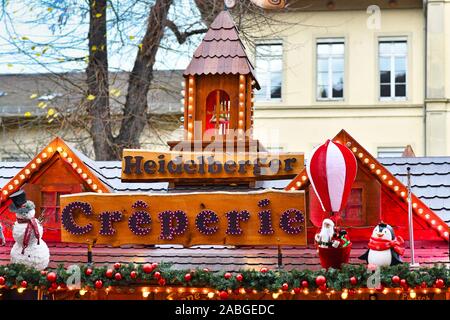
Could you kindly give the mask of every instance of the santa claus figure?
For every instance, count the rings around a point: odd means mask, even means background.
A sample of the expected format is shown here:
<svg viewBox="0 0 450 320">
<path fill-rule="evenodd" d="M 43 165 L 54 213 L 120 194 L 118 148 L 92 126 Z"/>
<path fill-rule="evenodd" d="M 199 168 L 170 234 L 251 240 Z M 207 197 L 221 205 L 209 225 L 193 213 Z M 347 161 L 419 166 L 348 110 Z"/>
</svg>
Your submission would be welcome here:
<svg viewBox="0 0 450 320">
<path fill-rule="evenodd" d="M 336 248 L 338 247 L 340 243 L 338 239 L 337 238 L 334 221 L 330 219 L 324 219 L 322 223 L 322 226 L 320 232 L 315 235 L 315 240 L 318 246 L 323 248 L 327 248 L 332 247 Z"/>
</svg>

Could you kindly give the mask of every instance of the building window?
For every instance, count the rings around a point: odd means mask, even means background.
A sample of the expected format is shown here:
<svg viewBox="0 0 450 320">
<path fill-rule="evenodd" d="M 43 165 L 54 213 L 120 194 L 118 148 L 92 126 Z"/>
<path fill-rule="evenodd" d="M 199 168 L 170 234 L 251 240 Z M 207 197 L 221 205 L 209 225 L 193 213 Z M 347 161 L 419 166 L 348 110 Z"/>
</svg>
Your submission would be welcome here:
<svg viewBox="0 0 450 320">
<path fill-rule="evenodd" d="M 259 101 L 280 100 L 282 93 L 282 68 L 283 58 L 282 60 L 283 51 L 282 44 L 258 44 L 256 47 L 256 75 L 261 88 L 255 95 L 256 100 Z"/>
<path fill-rule="evenodd" d="M 344 39 L 320 39 L 317 43 L 317 100 L 341 100 L 344 96 L 344 68 L 345 50 Z"/>
<path fill-rule="evenodd" d="M 387 158 L 398 157 L 402 157 L 403 153 L 405 149 L 404 147 L 380 147 L 378 148 L 377 157 L 380 158 Z"/>
<path fill-rule="evenodd" d="M 379 70 L 380 92 L 380 99 L 383 100 L 387 99 L 390 100 L 405 100 L 407 92 L 407 41 L 403 40 L 381 39 L 379 42 Z"/>
<path fill-rule="evenodd" d="M 363 188 L 353 188 L 351 191 L 346 207 L 342 212 L 341 216 L 343 221 L 346 223 L 344 224 L 348 226 L 365 225 L 365 218 L 363 210 Z"/>
</svg>

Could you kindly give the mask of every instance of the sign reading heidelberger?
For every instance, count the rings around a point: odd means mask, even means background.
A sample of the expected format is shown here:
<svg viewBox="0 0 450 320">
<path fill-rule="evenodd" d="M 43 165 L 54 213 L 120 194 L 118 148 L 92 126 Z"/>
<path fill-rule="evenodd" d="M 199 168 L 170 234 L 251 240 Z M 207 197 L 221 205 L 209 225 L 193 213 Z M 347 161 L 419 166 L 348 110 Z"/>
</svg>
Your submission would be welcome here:
<svg viewBox="0 0 450 320">
<path fill-rule="evenodd" d="M 266 152 L 252 153 L 180 152 L 159 152 L 140 150 L 124 150 L 122 162 L 122 181 L 166 181 L 194 179 L 223 179 L 256 180 L 290 178 L 295 176 L 303 169 L 304 163 L 304 157 L 303 153 L 275 153 L 271 154 Z"/>
</svg>

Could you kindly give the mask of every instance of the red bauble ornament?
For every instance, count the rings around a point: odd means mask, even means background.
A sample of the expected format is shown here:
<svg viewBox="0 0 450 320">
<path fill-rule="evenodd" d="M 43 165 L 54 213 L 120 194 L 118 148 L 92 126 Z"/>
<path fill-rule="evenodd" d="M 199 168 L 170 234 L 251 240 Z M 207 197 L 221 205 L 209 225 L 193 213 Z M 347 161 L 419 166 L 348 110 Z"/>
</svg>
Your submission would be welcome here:
<svg viewBox="0 0 450 320">
<path fill-rule="evenodd" d="M 93 272 L 94 271 L 90 268 L 88 268 L 85 270 L 85 274 L 88 276 L 90 276 Z"/>
<path fill-rule="evenodd" d="M 400 285 L 403 287 L 407 286 L 408 285 L 406 280 L 405 279 L 401 279 L 400 281 Z"/>
<path fill-rule="evenodd" d="M 427 288 L 427 284 L 424 280 L 421 284 L 421 288 Z"/>
<path fill-rule="evenodd" d="M 58 284 L 56 282 L 52 282 L 51 287 L 52 289 L 56 290 L 58 288 Z"/>
<path fill-rule="evenodd" d="M 224 300 L 228 298 L 228 292 L 226 291 L 220 291 L 219 295 L 220 299 Z"/>
<path fill-rule="evenodd" d="M 236 280 L 240 282 L 244 281 L 243 280 L 243 275 L 241 274 L 237 274 L 236 276 Z"/>
<path fill-rule="evenodd" d="M 47 273 L 47 271 L 43 270 L 41 271 L 41 275 L 45 276 Z"/>
<path fill-rule="evenodd" d="M 357 278 L 353 276 L 350 278 L 350 284 L 352 285 L 356 285 L 358 282 Z"/>
<path fill-rule="evenodd" d="M 308 281 L 304 280 L 301 282 L 301 284 L 303 288 L 308 288 L 309 286 L 309 285 Z"/>
<path fill-rule="evenodd" d="M 240 293 L 240 289 L 238 288 L 237 288 L 233 290 L 233 293 L 237 295 L 241 294 Z"/>
<path fill-rule="evenodd" d="M 151 265 L 153 269 L 156 269 L 158 267 L 158 263 L 154 262 L 156 263 L 152 263 Z"/>
<path fill-rule="evenodd" d="M 322 291 L 326 291 L 327 289 L 327 285 L 325 284 L 321 285 L 320 284 L 319 289 Z"/>
<path fill-rule="evenodd" d="M 6 282 L 4 277 L 2 276 L 0 276 L 0 285 L 4 285 L 5 283 Z"/>
<path fill-rule="evenodd" d="M 296 287 L 293 289 L 295 294 L 297 294 L 301 293 L 301 289 L 302 288 Z"/>
<path fill-rule="evenodd" d="M 443 279 L 437 279 L 435 282 L 435 286 L 440 289 L 442 289 L 443 288 L 445 284 Z"/>
<path fill-rule="evenodd" d="M 111 269 L 107 269 L 106 274 L 105 272 L 106 277 L 111 278 L 113 277 L 113 270 Z"/>
<path fill-rule="evenodd" d="M 119 272 L 114 275 L 115 280 L 119 281 L 123 279 L 122 278 L 121 272 L 120 274 Z"/>
<path fill-rule="evenodd" d="M 399 276 L 393 276 L 392 278 L 392 282 L 396 284 L 400 283 L 400 279 Z"/>
<path fill-rule="evenodd" d="M 143 267 L 143 271 L 148 274 L 149 272 L 150 274 L 153 270 L 153 269 L 152 265 L 147 263 L 148 264 L 144 264 Z"/>
<path fill-rule="evenodd" d="M 192 278 L 192 275 L 189 273 L 187 273 L 184 277 L 185 281 L 189 282 Z"/>
<path fill-rule="evenodd" d="M 156 279 L 160 279 L 161 277 L 161 273 L 159 272 L 155 272 L 154 275 L 155 280 Z"/>
<path fill-rule="evenodd" d="M 268 268 L 264 267 L 260 269 L 260 272 L 263 273 L 267 273 L 268 272 Z"/>
<path fill-rule="evenodd" d="M 114 265 L 114 269 L 118 270 L 119 268 L 120 270 L 121 264 L 119 263 L 115 263 Z"/>
<path fill-rule="evenodd" d="M 232 277 L 232 274 L 228 272 L 224 274 L 224 278 L 228 280 L 229 279 Z"/>
<path fill-rule="evenodd" d="M 282 285 L 282 289 L 283 291 L 287 291 L 289 288 L 289 287 L 288 283 L 283 283 Z"/>
<path fill-rule="evenodd" d="M 27 288 L 28 284 L 27 281 L 24 280 L 20 282 L 22 283 L 20 284 L 22 288 Z"/>
<path fill-rule="evenodd" d="M 326 278 L 324 276 L 320 275 L 316 277 L 316 284 L 317 286 L 321 286 L 325 284 L 326 284 Z"/>
<path fill-rule="evenodd" d="M 381 285 L 377 288 L 376 289 L 377 291 L 381 293 L 384 291 L 385 287 L 382 285 Z"/>
<path fill-rule="evenodd" d="M 160 286 L 164 286 L 166 284 L 166 280 L 164 278 L 160 278 L 158 281 L 158 283 Z"/>
<path fill-rule="evenodd" d="M 47 280 L 51 282 L 55 282 L 57 278 L 57 276 L 55 272 L 51 272 L 47 274 Z"/>
<path fill-rule="evenodd" d="M 132 279 L 136 279 L 137 277 L 137 272 L 136 271 L 132 271 L 130 272 L 130 276 Z"/>
<path fill-rule="evenodd" d="M 97 280 L 95 283 L 95 288 L 100 289 L 103 287 L 103 283 L 102 280 Z"/>
</svg>

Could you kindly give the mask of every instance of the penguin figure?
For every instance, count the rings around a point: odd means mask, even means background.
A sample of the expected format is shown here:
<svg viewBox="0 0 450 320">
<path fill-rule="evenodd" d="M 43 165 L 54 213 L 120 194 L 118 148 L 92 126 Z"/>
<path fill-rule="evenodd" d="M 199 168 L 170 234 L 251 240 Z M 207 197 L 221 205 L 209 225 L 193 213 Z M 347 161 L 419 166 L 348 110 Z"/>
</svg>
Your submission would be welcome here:
<svg viewBox="0 0 450 320">
<path fill-rule="evenodd" d="M 369 244 L 369 248 L 366 253 L 365 253 L 358 258 L 364 260 L 369 264 L 380 266 L 391 266 L 403 263 L 400 255 L 403 255 L 404 249 L 401 245 L 402 245 L 404 241 L 401 237 L 396 238 L 393 228 L 389 224 L 381 223 L 374 228 Z"/>
</svg>

